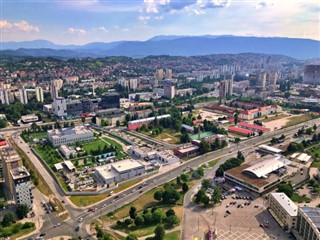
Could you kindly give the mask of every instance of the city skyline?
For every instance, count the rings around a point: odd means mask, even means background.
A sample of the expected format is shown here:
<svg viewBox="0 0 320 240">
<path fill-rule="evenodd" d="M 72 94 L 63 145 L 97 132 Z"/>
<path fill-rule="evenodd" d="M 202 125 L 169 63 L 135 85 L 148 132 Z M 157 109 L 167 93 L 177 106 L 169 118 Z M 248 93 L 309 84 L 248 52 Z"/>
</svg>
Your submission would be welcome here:
<svg viewBox="0 0 320 240">
<path fill-rule="evenodd" d="M 99 0 L 69 1 L 33 1 L 23 2 L 19 1 L 1 2 L 1 41 L 24 41 L 40 39 L 48 40 L 58 44 L 85 44 L 91 42 L 108 42 L 126 40 L 146 40 L 157 35 L 221 35 L 230 34 L 240 36 L 276 37 L 305 38 L 320 40 L 320 23 L 318 15 L 320 11 L 320 5 L 318 1 L 311 0 L 307 1 L 284 1 L 280 3 L 275 1 L 241 1 L 217 0 L 209 1 L 205 0 L 175 1 L 165 0 L 157 1 L 153 0 L 135 1 L 103 1 Z"/>
</svg>

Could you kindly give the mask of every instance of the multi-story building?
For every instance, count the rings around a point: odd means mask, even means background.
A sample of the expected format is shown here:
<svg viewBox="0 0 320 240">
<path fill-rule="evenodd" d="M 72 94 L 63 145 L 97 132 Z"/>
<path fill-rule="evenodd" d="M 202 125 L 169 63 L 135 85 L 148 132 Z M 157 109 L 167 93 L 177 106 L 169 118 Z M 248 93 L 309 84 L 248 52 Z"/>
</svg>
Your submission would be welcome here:
<svg viewBox="0 0 320 240">
<path fill-rule="evenodd" d="M 10 104 L 9 97 L 9 90 L 5 89 L 1 90 L 0 91 L 0 100 L 2 104 Z"/>
<path fill-rule="evenodd" d="M 133 177 L 141 175 L 145 173 L 145 167 L 140 162 L 135 160 L 129 159 L 130 160 L 125 160 L 101 166 L 95 168 L 95 172 L 94 173 L 96 177 L 106 184 L 110 184 L 125 180 Z"/>
<path fill-rule="evenodd" d="M 5 185 L 5 190 L 8 196 L 11 198 L 14 196 L 14 187 L 13 182 L 10 171 L 15 168 L 22 167 L 22 161 L 20 157 L 14 149 L 9 145 L 5 147 L 0 149 L 0 156 L 2 164 L 3 172 L 3 176 L 6 184 Z"/>
<path fill-rule="evenodd" d="M 63 80 L 61 79 L 54 79 L 56 80 L 52 80 L 51 83 L 50 91 L 51 93 L 51 97 L 54 101 L 55 98 L 58 98 L 58 91 L 62 88 L 63 84 Z"/>
<path fill-rule="evenodd" d="M 105 109 L 115 108 L 119 108 L 120 106 L 120 95 L 116 93 L 110 93 L 101 96 L 101 100 L 99 104 L 100 108 Z"/>
<path fill-rule="evenodd" d="M 64 145 L 73 144 L 77 142 L 82 142 L 89 141 L 93 140 L 93 136 L 94 136 L 93 132 L 84 126 L 77 126 L 73 128 L 66 128 L 60 129 L 48 130 L 47 135 L 48 140 L 51 142 L 54 147 L 61 146 L 59 145 Z"/>
<path fill-rule="evenodd" d="M 128 129 L 131 130 L 136 130 L 138 128 L 142 127 L 142 125 L 144 125 L 148 126 L 149 124 L 157 119 L 158 120 L 165 118 L 168 118 L 172 116 L 169 114 L 165 114 L 167 115 L 156 116 L 158 117 L 152 117 L 141 119 L 130 121 L 128 123 Z"/>
<path fill-rule="evenodd" d="M 263 92 L 264 91 L 266 90 L 266 84 L 267 74 L 264 70 L 263 72 L 261 72 L 259 80 L 260 80 L 260 82 L 259 86 Z"/>
<path fill-rule="evenodd" d="M 298 210 L 298 206 L 284 193 L 274 192 L 276 193 L 270 193 L 269 196 L 269 209 L 268 209 L 271 214 L 281 227 L 285 229 L 290 230 L 295 227 L 297 220 Z"/>
<path fill-rule="evenodd" d="M 21 117 L 21 121 L 24 123 L 27 123 L 36 122 L 40 119 L 39 118 L 37 115 L 33 114 L 28 114 L 30 115 L 25 115 Z"/>
<path fill-rule="evenodd" d="M 296 228 L 292 231 L 297 240 L 319 240 L 320 238 L 320 208 L 310 207 L 300 207 L 298 211 L 298 215 L 297 222 L 295 227 Z"/>
<path fill-rule="evenodd" d="M 27 90 L 23 88 L 21 89 L 19 89 L 20 102 L 23 104 L 27 104 L 28 102 L 28 97 Z"/>
<path fill-rule="evenodd" d="M 52 105 L 53 113 L 58 117 L 62 117 L 67 115 L 67 106 L 66 99 L 62 97 L 56 97 L 53 101 Z"/>
<path fill-rule="evenodd" d="M 36 96 L 36 100 L 39 102 L 44 102 L 44 97 L 43 88 L 41 87 L 37 87 L 35 88 Z"/>
<path fill-rule="evenodd" d="M 33 206 L 32 186 L 30 180 L 30 175 L 28 171 L 27 171 L 25 167 L 18 167 L 10 170 L 13 186 L 14 194 L 14 198 L 16 202 L 17 205 L 21 205 L 23 204 L 27 205 L 31 210 Z"/>
<path fill-rule="evenodd" d="M 136 90 L 138 86 L 138 79 L 134 78 L 130 79 L 129 80 L 129 86 L 131 90 Z"/>
<path fill-rule="evenodd" d="M 310 84 L 320 84 L 320 65 L 306 65 L 304 71 L 303 83 Z"/>
</svg>

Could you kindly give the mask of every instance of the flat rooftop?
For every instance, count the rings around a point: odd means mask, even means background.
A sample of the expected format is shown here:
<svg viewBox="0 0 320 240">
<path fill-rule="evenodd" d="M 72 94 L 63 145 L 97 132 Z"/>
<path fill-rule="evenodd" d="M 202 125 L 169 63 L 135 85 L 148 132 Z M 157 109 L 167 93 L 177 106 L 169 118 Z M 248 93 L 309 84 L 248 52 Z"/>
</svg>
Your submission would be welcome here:
<svg viewBox="0 0 320 240">
<path fill-rule="evenodd" d="M 72 135 L 78 135 L 83 134 L 92 133 L 92 131 L 88 129 L 84 126 L 77 126 L 73 128 L 66 128 L 60 129 L 48 130 L 48 135 L 52 135 L 50 136 L 54 138 L 59 138 L 63 136 Z"/>
<path fill-rule="evenodd" d="M 143 165 L 138 162 L 139 161 L 129 159 L 131 160 L 125 160 L 117 162 L 111 164 L 114 169 L 120 173 L 123 172 L 133 169 L 143 167 Z"/>
<path fill-rule="evenodd" d="M 29 176 L 30 176 L 29 172 L 27 171 L 25 167 L 19 167 L 17 168 L 11 169 L 10 171 L 12 176 L 14 180 L 22 178 Z"/>
<path fill-rule="evenodd" d="M 278 193 L 271 193 L 271 194 L 276 201 L 281 205 L 288 214 L 289 215 L 292 217 L 294 217 L 298 215 L 298 206 L 284 193 L 280 193 L 280 192 Z"/>
</svg>

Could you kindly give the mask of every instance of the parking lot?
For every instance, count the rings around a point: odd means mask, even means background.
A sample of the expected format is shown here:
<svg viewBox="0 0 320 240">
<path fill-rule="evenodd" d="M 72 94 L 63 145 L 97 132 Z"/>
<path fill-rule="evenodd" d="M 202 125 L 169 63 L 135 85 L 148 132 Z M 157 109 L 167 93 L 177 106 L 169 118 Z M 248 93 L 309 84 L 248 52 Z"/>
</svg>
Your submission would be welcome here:
<svg viewBox="0 0 320 240">
<path fill-rule="evenodd" d="M 193 211 L 198 213 L 198 218 L 199 226 L 195 225 L 193 228 L 193 237 L 197 237 L 200 238 L 203 234 L 207 232 L 209 228 L 213 229 L 217 229 L 218 234 L 217 239 L 226 240 L 234 240 L 239 239 L 243 240 L 262 239 L 279 239 L 284 240 L 289 239 L 287 234 L 281 229 L 267 210 L 268 204 L 268 200 L 262 197 L 252 200 L 250 199 L 249 194 L 243 192 L 239 192 L 225 197 L 227 198 L 223 200 L 221 204 L 216 206 L 212 209 L 199 209 Z"/>
</svg>

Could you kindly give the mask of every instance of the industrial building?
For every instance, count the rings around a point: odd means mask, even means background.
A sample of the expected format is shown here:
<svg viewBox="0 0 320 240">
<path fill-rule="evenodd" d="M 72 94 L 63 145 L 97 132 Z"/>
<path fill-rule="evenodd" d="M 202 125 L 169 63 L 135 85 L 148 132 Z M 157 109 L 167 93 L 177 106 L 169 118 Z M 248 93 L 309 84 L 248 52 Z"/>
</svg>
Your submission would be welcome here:
<svg viewBox="0 0 320 240">
<path fill-rule="evenodd" d="M 68 128 L 49 130 L 47 132 L 47 137 L 49 142 L 55 147 L 62 145 L 74 144 L 74 143 L 78 142 L 82 142 L 89 141 L 93 140 L 94 135 L 93 132 L 86 127 L 84 126 L 77 126 L 73 128 Z"/>
<path fill-rule="evenodd" d="M 230 126 L 229 128 L 228 126 L 228 131 L 232 133 L 233 133 L 244 136 L 249 136 L 253 135 L 253 132 L 249 130 L 241 128 L 234 126 Z"/>
<path fill-rule="evenodd" d="M 40 119 L 39 118 L 38 116 L 34 114 L 29 114 L 31 115 L 25 115 L 21 117 L 22 124 L 23 123 L 27 123 L 36 122 Z"/>
<path fill-rule="evenodd" d="M 102 166 L 96 167 L 94 172 L 95 176 L 105 184 L 110 184 L 118 182 L 137 176 L 141 175 L 145 173 L 145 168 L 142 164 L 135 160 L 130 159 L 128 160 L 118 161 L 118 162 L 107 164 Z"/>
<path fill-rule="evenodd" d="M 273 147 L 266 145 L 261 145 L 258 147 L 258 151 L 269 154 L 280 154 L 284 151 L 283 150 Z"/>
<path fill-rule="evenodd" d="M 270 132 L 270 129 L 268 128 L 263 127 L 258 125 L 246 123 L 244 122 L 240 122 L 238 125 L 238 127 L 252 131 L 256 132 L 260 132 L 260 131 L 264 133 Z"/>
<path fill-rule="evenodd" d="M 10 170 L 10 171 L 12 179 L 13 187 L 14 198 L 16 202 L 17 205 L 21 205 L 23 204 L 27 205 L 31 210 L 33 206 L 33 204 L 32 187 L 30 179 L 30 175 L 28 171 L 27 171 L 25 167 L 19 167 L 15 168 Z"/>
<path fill-rule="evenodd" d="M 268 209 L 270 213 L 278 223 L 281 227 L 287 230 L 290 230 L 295 227 L 297 220 L 298 210 L 298 206 L 284 193 L 276 192 L 278 193 L 270 193 L 269 196 L 269 207 Z"/>
<path fill-rule="evenodd" d="M 200 153 L 200 149 L 199 146 L 193 145 L 184 145 L 186 146 L 179 147 L 175 149 L 174 150 L 174 154 L 180 158 L 183 158 L 192 156 L 196 155 Z"/>
</svg>

